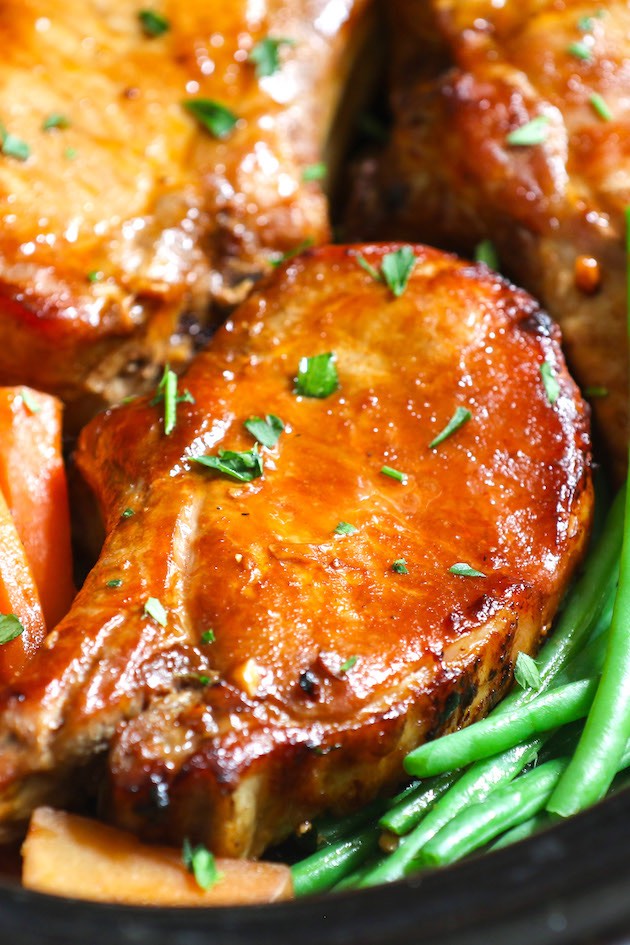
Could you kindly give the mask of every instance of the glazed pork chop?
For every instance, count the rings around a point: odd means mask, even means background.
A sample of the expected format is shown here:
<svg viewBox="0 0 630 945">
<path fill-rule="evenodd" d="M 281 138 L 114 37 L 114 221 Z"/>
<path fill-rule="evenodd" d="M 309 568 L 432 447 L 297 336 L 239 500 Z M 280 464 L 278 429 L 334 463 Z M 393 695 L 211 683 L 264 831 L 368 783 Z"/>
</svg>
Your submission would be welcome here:
<svg viewBox="0 0 630 945">
<path fill-rule="evenodd" d="M 256 854 L 323 810 L 348 811 L 401 780 L 403 755 L 419 742 L 485 714 L 508 687 L 517 652 L 537 650 L 585 546 L 592 506 L 587 408 L 565 369 L 556 327 L 529 296 L 488 271 L 431 249 L 414 246 L 406 288 L 404 258 L 410 249 L 380 245 L 324 248 L 292 260 L 236 311 L 180 383 L 175 427 L 165 432 L 165 399 L 141 399 L 98 416 L 81 433 L 76 461 L 100 502 L 107 534 L 104 546 L 72 609 L 0 702 L 0 815 L 6 833 L 22 825 L 35 805 L 70 796 L 84 765 L 101 752 L 108 771 L 107 815 L 149 838 L 197 837 L 222 855 Z M 381 280 L 381 268 L 400 272 L 391 289 Z"/>
<path fill-rule="evenodd" d="M 499 4 L 486 0 L 392 0 L 387 7 L 391 19 L 393 135 L 382 156 L 367 159 L 356 179 L 350 231 L 363 238 L 423 240 L 470 254 L 479 240 L 489 237 L 494 242 L 502 269 L 533 293 L 560 324 L 568 362 L 593 403 L 594 414 L 620 479 L 626 466 L 628 435 L 628 382 L 626 296 L 625 210 L 630 204 L 630 114 L 628 107 L 630 8 L 621 0 L 605 3 L 545 0 Z"/>
<path fill-rule="evenodd" d="M 3 55 L 0 72 L 0 384 L 28 383 L 69 400 L 75 427 L 98 408 L 153 383 L 157 364 L 187 362 L 200 324 L 217 322 L 217 310 L 241 300 L 272 260 L 308 240 L 318 243 L 328 238 L 327 204 L 320 184 L 307 168 L 322 160 L 335 110 L 368 26 L 369 0 L 237 0 L 227 3 L 165 1 L 156 8 L 129 0 L 6 0 L 0 10 Z"/>
</svg>

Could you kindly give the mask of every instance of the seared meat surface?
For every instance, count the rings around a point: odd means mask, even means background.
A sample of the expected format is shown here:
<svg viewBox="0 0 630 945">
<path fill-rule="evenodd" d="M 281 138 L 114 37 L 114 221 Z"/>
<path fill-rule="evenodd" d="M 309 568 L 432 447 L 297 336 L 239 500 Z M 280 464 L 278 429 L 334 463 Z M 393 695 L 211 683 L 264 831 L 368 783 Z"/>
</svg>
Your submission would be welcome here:
<svg viewBox="0 0 630 945">
<path fill-rule="evenodd" d="M 361 256 L 376 270 L 393 247 L 383 245 L 316 249 L 288 263 L 238 309 L 181 381 L 176 427 L 165 434 L 164 403 L 141 399 L 98 416 L 81 433 L 76 461 L 101 504 L 108 537 L 69 615 L 47 639 L 19 681 L 0 701 L 0 814 L 6 833 L 22 825 L 35 804 L 70 793 L 82 766 L 100 752 L 108 752 L 107 813 L 112 819 L 151 838 L 197 838 L 223 855 L 255 854 L 322 810 L 349 810 L 400 780 L 403 754 L 426 738 L 468 722 L 490 709 L 509 684 L 517 651 L 536 651 L 585 546 L 592 505 L 587 410 L 562 360 L 557 329 L 529 296 L 486 270 L 430 249 L 415 247 L 416 264 L 400 298 L 358 264 Z M 248 453 L 255 443 L 244 421 L 271 414 L 285 424 L 274 446 L 261 447 L 262 476 L 240 483 L 193 460 L 223 450 Z M 320 398 L 297 395 L 294 381 L 301 359 L 334 352 L 338 378 Z M 471 411 L 469 420 L 432 449 L 429 445 L 458 409 Z M 452 573 L 455 563 L 464 563 L 484 576 Z M 381 471 L 384 465 L 403 474 L 403 483 Z"/>
<path fill-rule="evenodd" d="M 619 0 L 604 4 L 548 0 L 499 4 L 486 0 L 393 0 L 387 6 L 391 21 L 393 58 L 392 103 L 394 126 L 391 142 L 380 157 L 366 160 L 359 176 L 350 213 L 352 233 L 362 238 L 419 239 L 470 254 L 479 239 L 492 238 L 503 270 L 534 294 L 560 324 L 567 358 L 582 386 L 591 390 L 594 412 L 617 473 L 621 476 L 626 464 L 628 433 L 628 380 L 626 298 L 625 209 L 630 203 L 630 115 L 627 92 L 630 75 L 630 7 Z M 510 135 L 533 120 L 539 125 L 530 145 L 511 143 Z"/>
<path fill-rule="evenodd" d="M 0 159 L 0 384 L 26 383 L 58 394 L 71 403 L 75 426 L 97 408 L 153 383 L 156 363 L 182 363 L 190 358 L 196 324 L 217 321 L 216 309 L 241 300 L 273 258 L 309 239 L 318 244 L 328 237 L 327 204 L 319 183 L 302 179 L 306 167 L 321 160 L 336 107 L 367 25 L 368 0 L 236 0 L 226 3 L 164 1 L 160 6 L 168 27 L 160 36 L 147 35 L 139 16 L 142 4 L 128 0 L 6 0 L 0 10 L 2 49 L 0 104 L 4 146 Z M 182 103 L 203 99 L 228 109 L 237 125 L 203 127 Z M 247 58 L 257 44 L 280 40 L 277 65 L 258 66 Z"/>
</svg>

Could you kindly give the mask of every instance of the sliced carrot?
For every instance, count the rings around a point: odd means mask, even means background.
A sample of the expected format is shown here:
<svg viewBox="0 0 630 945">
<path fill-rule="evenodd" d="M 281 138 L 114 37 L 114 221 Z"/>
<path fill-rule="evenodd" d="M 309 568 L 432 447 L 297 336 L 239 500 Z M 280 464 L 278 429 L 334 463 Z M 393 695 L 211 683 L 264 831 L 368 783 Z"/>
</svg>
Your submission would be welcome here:
<svg viewBox="0 0 630 945">
<path fill-rule="evenodd" d="M 24 628 L 24 632 L 18 637 L 0 646 L 0 683 L 6 683 L 20 670 L 34 650 L 38 648 L 45 636 L 46 630 L 41 606 L 33 575 L 24 549 L 9 509 L 2 493 L 0 491 L 0 614 L 13 614 L 18 617 Z"/>
<path fill-rule="evenodd" d="M 0 388 L 0 491 L 4 494 L 28 558 L 39 594 L 47 627 L 49 631 L 68 610 L 74 595 L 67 486 L 61 448 L 62 420 L 62 404 L 57 398 L 26 388 Z"/>
<path fill-rule="evenodd" d="M 22 848 L 23 864 L 22 885 L 40 892 L 99 901 L 147 905 L 206 906 L 269 902 L 292 897 L 291 871 L 286 865 L 242 860 L 216 859 L 217 880 L 208 890 L 201 889 L 185 868 L 179 850 L 143 844 L 132 835 L 89 819 L 49 808 L 39 808 L 33 813 L 27 837 Z"/>
</svg>

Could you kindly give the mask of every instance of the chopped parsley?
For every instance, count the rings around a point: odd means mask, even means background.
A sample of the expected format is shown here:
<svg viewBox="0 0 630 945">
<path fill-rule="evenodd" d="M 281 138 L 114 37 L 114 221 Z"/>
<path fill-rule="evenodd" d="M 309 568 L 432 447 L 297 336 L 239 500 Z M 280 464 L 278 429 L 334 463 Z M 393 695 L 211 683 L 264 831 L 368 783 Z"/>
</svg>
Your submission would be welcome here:
<svg viewBox="0 0 630 945">
<path fill-rule="evenodd" d="M 123 583 L 122 579 L 118 578 L 112 578 L 105 583 L 108 588 L 116 588 L 120 587 Z"/>
<path fill-rule="evenodd" d="M 145 35 L 150 38 L 160 37 L 170 30 L 170 22 L 165 16 L 158 12 L 150 9 L 143 9 L 138 12 L 138 19 Z"/>
<path fill-rule="evenodd" d="M 577 23 L 577 27 L 580 32 L 591 32 L 594 27 L 594 20 L 602 18 L 605 14 L 605 9 L 598 9 L 595 13 L 580 17 Z"/>
<path fill-rule="evenodd" d="M 506 142 L 509 146 L 518 147 L 534 146 L 544 143 L 548 135 L 549 117 L 541 115 L 532 119 L 522 126 L 509 133 L 506 137 Z"/>
<path fill-rule="evenodd" d="M 416 258 L 410 246 L 404 246 L 383 256 L 380 272 L 374 267 L 361 255 L 356 256 L 358 264 L 371 276 L 374 281 L 385 283 L 395 297 L 400 297 L 406 289 L 411 273 L 416 263 Z"/>
<path fill-rule="evenodd" d="M 263 446 L 270 448 L 275 446 L 285 427 L 283 421 L 278 417 L 274 415 L 266 415 L 266 418 L 252 417 L 245 421 L 244 425 L 248 432 Z"/>
<path fill-rule="evenodd" d="M 540 372 L 547 397 L 550 404 L 555 404 L 558 399 L 560 392 L 560 385 L 555 370 L 554 365 L 548 361 L 544 361 L 540 366 Z"/>
<path fill-rule="evenodd" d="M 33 393 L 29 388 L 23 387 L 20 391 L 21 398 L 24 405 L 31 414 L 37 414 L 42 410 L 41 406 L 33 395 Z"/>
<path fill-rule="evenodd" d="M 207 675 L 202 674 L 197 677 L 199 682 L 202 686 L 207 687 L 212 682 L 211 677 Z"/>
<path fill-rule="evenodd" d="M 407 481 L 407 474 L 386 465 L 381 467 L 380 473 L 384 475 L 397 481 L 405 485 Z"/>
<path fill-rule="evenodd" d="M 325 178 L 327 174 L 327 165 L 321 162 L 304 167 L 302 174 L 302 179 L 304 182 L 319 181 Z"/>
<path fill-rule="evenodd" d="M 584 61 L 589 61 L 592 57 L 592 53 L 590 48 L 582 41 L 576 41 L 571 43 L 567 48 L 567 52 L 574 57 Z"/>
<path fill-rule="evenodd" d="M 449 569 L 450 573 L 458 576 L 471 577 L 478 577 L 485 578 L 486 576 L 484 573 L 475 569 L 468 564 L 463 562 L 459 562 L 452 565 Z"/>
<path fill-rule="evenodd" d="M 64 157 L 68 160 L 74 160 L 77 158 L 78 154 L 77 150 L 73 147 L 67 147 L 64 151 Z"/>
<path fill-rule="evenodd" d="M 215 633 L 213 629 L 208 629 L 201 634 L 201 640 L 202 644 L 210 644 L 215 642 L 216 638 Z"/>
<path fill-rule="evenodd" d="M 185 837 L 182 848 L 182 861 L 187 870 L 193 875 L 198 886 L 205 891 L 211 888 L 220 878 L 213 854 L 202 845 L 192 846 L 189 840 Z"/>
<path fill-rule="evenodd" d="M 536 691 L 540 690 L 542 686 L 542 681 L 539 669 L 535 660 L 527 654 L 523 652 L 519 652 L 517 656 L 514 672 L 514 678 L 518 685 L 523 689 L 532 689 Z"/>
<path fill-rule="evenodd" d="M 289 261 L 314 245 L 314 238 L 307 238 L 291 250 L 279 255 L 275 259 L 270 260 L 270 264 L 273 268 L 277 268 L 283 264 Z"/>
<path fill-rule="evenodd" d="M 604 121 L 612 121 L 614 116 L 610 108 L 601 94 L 595 92 L 590 95 L 589 103 L 598 116 Z"/>
<path fill-rule="evenodd" d="M 176 373 L 167 364 L 164 369 L 163 375 L 158 385 L 156 394 L 149 403 L 152 407 L 163 401 L 164 403 L 164 433 L 169 436 L 175 428 L 177 405 L 182 402 L 195 403 L 194 398 L 187 389 L 182 394 L 178 394 L 178 381 Z"/>
<path fill-rule="evenodd" d="M 239 452 L 219 449 L 218 456 L 208 455 L 193 458 L 193 461 L 216 471 L 239 482 L 250 482 L 263 475 L 263 463 L 256 444 L 250 451 Z"/>
<path fill-rule="evenodd" d="M 256 65 L 256 76 L 261 78 L 273 75 L 280 67 L 279 49 L 284 45 L 292 46 L 295 45 L 295 41 L 288 38 L 276 38 L 269 36 L 255 44 L 248 56 L 248 60 Z"/>
<path fill-rule="evenodd" d="M 345 674 L 354 667 L 358 660 L 358 656 L 354 655 L 344 661 L 340 666 L 338 670 L 339 674 Z"/>
<path fill-rule="evenodd" d="M 237 115 L 225 106 L 213 100 L 201 98 L 183 100 L 182 105 L 198 122 L 201 126 L 213 136 L 220 139 L 227 137 L 233 130 L 239 120 Z"/>
<path fill-rule="evenodd" d="M 167 623 L 167 612 L 159 600 L 153 597 L 149 597 L 144 606 L 144 613 L 152 618 L 163 627 L 165 627 Z"/>
<path fill-rule="evenodd" d="M 447 424 L 443 429 L 429 444 L 429 448 L 435 448 L 456 432 L 472 418 L 472 414 L 470 410 L 459 406 Z"/>
<path fill-rule="evenodd" d="M 88 281 L 93 284 L 100 281 L 104 278 L 104 273 L 99 270 L 93 270 L 88 272 L 86 277 Z"/>
<path fill-rule="evenodd" d="M 357 532 L 357 528 L 351 524 L 344 521 L 340 521 L 335 528 L 334 533 L 337 535 L 352 535 Z"/>
<path fill-rule="evenodd" d="M 409 574 L 406 562 L 404 558 L 401 558 L 394 561 L 391 566 L 391 570 L 396 573 L 401 574 Z"/>
<path fill-rule="evenodd" d="M 56 129 L 64 130 L 71 126 L 70 120 L 64 115 L 60 113 L 51 113 L 42 121 L 42 130 L 45 131 Z"/>
<path fill-rule="evenodd" d="M 479 263 L 483 263 L 489 268 L 495 270 L 499 270 L 499 259 L 494 244 L 488 239 L 484 239 L 475 247 L 475 261 Z"/>
<path fill-rule="evenodd" d="M 134 509 L 129 508 L 125 508 L 122 513 L 122 517 L 124 518 L 128 518 L 134 515 L 135 513 Z"/>
<path fill-rule="evenodd" d="M 298 367 L 298 372 L 295 382 L 295 393 L 309 398 L 327 398 L 339 389 L 339 381 L 335 361 L 335 353 L 330 352 L 301 358 Z"/>
<path fill-rule="evenodd" d="M 0 645 L 5 644 L 13 640 L 22 634 L 25 629 L 18 617 L 14 614 L 0 614 Z"/>
<path fill-rule="evenodd" d="M 30 147 L 26 142 L 14 135 L 8 132 L 4 124 L 0 123 L 0 149 L 3 155 L 13 158 L 20 161 L 26 161 L 31 153 Z"/>
</svg>

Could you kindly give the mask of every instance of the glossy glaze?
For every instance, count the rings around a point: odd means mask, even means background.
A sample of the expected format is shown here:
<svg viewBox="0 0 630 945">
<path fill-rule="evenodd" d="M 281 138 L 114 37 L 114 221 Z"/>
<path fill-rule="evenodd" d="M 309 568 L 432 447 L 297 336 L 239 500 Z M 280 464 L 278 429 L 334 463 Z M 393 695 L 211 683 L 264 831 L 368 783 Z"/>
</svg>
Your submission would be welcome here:
<svg viewBox="0 0 630 945">
<path fill-rule="evenodd" d="M 328 237 L 327 205 L 319 183 L 302 181 L 303 168 L 321 159 L 334 111 L 363 33 L 368 0 L 237 0 L 228 4 L 168 0 L 160 6 L 171 26 L 160 38 L 146 38 L 138 21 L 138 2 L 10 0 L 0 9 L 1 68 L 0 113 L 5 129 L 31 147 L 26 162 L 0 154 L 0 383 L 29 383 L 74 401 L 74 414 L 88 417 L 100 400 L 112 401 L 152 380 L 155 361 L 185 362 L 192 344 L 179 322 L 217 320 L 211 304 L 227 305 L 243 297 L 273 257 L 309 239 L 317 243 Z M 240 119 L 232 133 L 220 141 L 201 128 L 181 103 L 197 97 L 219 101 Z M 280 49 L 280 70 L 260 79 L 248 55 L 256 43 L 269 36 L 294 40 Z M 63 115 L 70 127 L 43 130 L 43 121 L 52 114 Z"/>
<path fill-rule="evenodd" d="M 174 433 L 164 435 L 162 405 L 140 400 L 97 417 L 81 434 L 76 461 L 101 502 L 108 535 L 102 553 L 72 608 L 13 689 L 2 696 L 0 766 L 3 788 L 0 812 L 7 828 L 24 818 L 33 802 L 66 791 L 81 764 L 110 744 L 108 815 L 150 837 L 200 836 L 220 853 L 254 853 L 324 808 L 349 809 L 400 778 L 403 753 L 428 736 L 486 712 L 508 685 L 517 650 L 536 650 L 584 546 L 591 509 L 587 409 L 563 366 L 556 329 L 530 298 L 487 272 L 420 246 L 407 290 L 398 300 L 356 263 L 360 253 L 376 268 L 390 247 L 326 247 L 293 261 L 254 294 L 222 328 L 182 381 L 196 403 L 180 403 Z M 271 412 L 287 425 L 275 448 L 264 451 L 264 477 L 241 485 L 201 468 L 190 459 L 219 449 L 249 450 L 254 442 L 242 422 Z M 296 397 L 293 380 L 301 357 L 331 351 L 336 355 L 341 388 L 325 400 Z M 459 405 L 471 409 L 472 420 L 434 450 L 428 446 Z M 543 360 L 554 361 L 561 392 L 551 405 L 539 373 Z M 158 598 L 168 614 L 164 628 L 142 610 L 148 597 Z M 448 571 L 455 562 L 465 562 L 487 575 L 483 578 L 459 577 Z M 406 485 L 381 474 L 383 464 L 405 471 Z M 358 528 L 354 535 L 335 535 L 340 520 Z M 395 573 L 391 564 L 404 557 L 409 574 Z M 202 634 L 211 627 L 217 641 L 203 645 Z"/>
<path fill-rule="evenodd" d="M 592 397 L 593 409 L 618 476 L 626 467 L 628 435 L 628 386 L 625 231 L 624 212 L 630 201 L 629 110 L 628 106 L 630 10 L 622 0 L 601 4 L 570 0 L 534 0 L 522 3 L 496 3 L 486 0 L 396 0 L 388 5 L 392 28 L 394 128 L 391 143 L 379 159 L 366 161 L 358 180 L 352 212 L 354 233 L 364 237 L 419 239 L 472 253 L 477 241 L 489 236 L 495 243 L 502 268 L 537 297 L 560 324 L 568 360 L 584 388 L 597 388 Z M 506 136 L 538 115 L 548 120 L 545 142 L 534 147 L 510 147 Z M 584 257 L 594 261 L 598 269 L 596 281 L 584 282 Z M 600 95 L 611 113 L 608 121 L 593 107 L 593 93 Z"/>
</svg>

